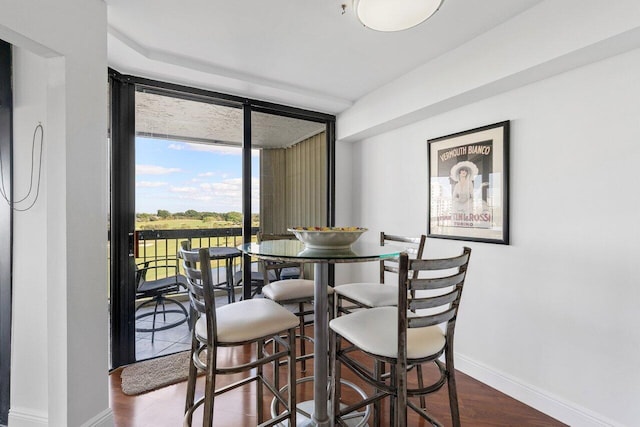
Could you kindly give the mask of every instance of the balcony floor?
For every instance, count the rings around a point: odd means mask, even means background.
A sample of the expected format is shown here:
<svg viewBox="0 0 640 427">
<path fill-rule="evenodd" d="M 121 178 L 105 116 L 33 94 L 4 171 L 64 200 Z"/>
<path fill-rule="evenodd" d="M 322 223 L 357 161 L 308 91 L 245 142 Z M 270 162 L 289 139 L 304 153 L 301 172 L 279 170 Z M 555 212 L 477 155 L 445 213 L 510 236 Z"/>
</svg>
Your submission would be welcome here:
<svg viewBox="0 0 640 427">
<path fill-rule="evenodd" d="M 188 321 L 172 328 L 155 332 L 152 344 L 152 332 L 136 332 L 135 346 L 136 350 L 136 360 L 142 360 L 187 350 L 190 350 L 191 340 L 191 336 L 188 325 Z M 156 316 L 156 327 L 160 327 L 166 324 L 170 324 L 185 317 L 181 313 L 167 313 L 165 322 L 161 313 Z M 151 328 L 153 323 L 153 316 L 148 316 L 144 318 L 136 321 L 136 328 Z M 147 306 L 138 311 L 138 314 L 146 312 L 153 312 L 153 306 Z M 175 304 L 168 304 L 167 309 L 175 307 Z M 188 311 L 188 301 L 185 306 Z M 224 301 L 226 304 L 226 297 Z"/>
<path fill-rule="evenodd" d="M 188 326 L 188 321 L 167 330 L 155 331 L 154 342 L 152 342 L 152 332 L 136 332 L 136 338 L 135 342 L 136 350 L 136 360 L 139 361 L 147 359 L 179 352 L 190 350 L 191 342 L 191 333 Z M 161 313 L 156 316 L 156 327 L 160 327 L 166 324 L 170 324 L 185 317 L 179 313 L 167 313 L 165 322 Z M 136 321 L 136 328 L 151 328 L 153 321 L 152 316 L 148 316 Z M 216 298 L 216 306 L 221 306 L 227 304 L 227 296 L 222 294 Z M 139 310 L 137 314 L 153 311 L 153 304 Z M 188 301 L 181 301 L 188 311 L 189 305 Z M 168 304 L 167 309 L 175 308 L 175 304 Z M 235 296 L 239 298 L 239 294 Z"/>
</svg>

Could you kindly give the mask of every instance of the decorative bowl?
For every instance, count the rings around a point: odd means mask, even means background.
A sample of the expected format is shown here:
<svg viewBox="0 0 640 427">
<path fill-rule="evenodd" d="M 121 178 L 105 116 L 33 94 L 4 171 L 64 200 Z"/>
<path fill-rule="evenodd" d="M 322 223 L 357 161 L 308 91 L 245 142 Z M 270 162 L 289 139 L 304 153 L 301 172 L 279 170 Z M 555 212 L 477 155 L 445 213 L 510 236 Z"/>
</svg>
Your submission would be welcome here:
<svg viewBox="0 0 640 427">
<path fill-rule="evenodd" d="M 294 227 L 287 230 L 292 232 L 300 241 L 304 243 L 305 247 L 311 249 L 332 249 L 347 249 L 368 229 L 359 227 Z"/>
</svg>

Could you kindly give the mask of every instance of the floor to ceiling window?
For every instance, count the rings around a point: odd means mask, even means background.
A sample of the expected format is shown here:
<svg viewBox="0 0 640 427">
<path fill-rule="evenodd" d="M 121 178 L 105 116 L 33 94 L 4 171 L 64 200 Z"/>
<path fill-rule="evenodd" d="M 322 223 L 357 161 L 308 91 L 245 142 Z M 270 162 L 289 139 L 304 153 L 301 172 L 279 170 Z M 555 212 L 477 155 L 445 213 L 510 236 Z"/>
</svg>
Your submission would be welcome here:
<svg viewBox="0 0 640 427">
<path fill-rule="evenodd" d="M 326 124 L 257 112 L 253 112 L 252 117 L 252 146 L 260 148 L 260 207 L 261 229 L 266 234 L 282 234 L 287 232 L 287 228 L 300 225 L 317 226 L 327 226 L 328 188 L 327 184 L 328 174 L 327 161 L 328 157 Z"/>
<path fill-rule="evenodd" d="M 242 109 L 236 105 L 222 105 L 201 100 L 186 99 L 140 86 L 135 95 L 135 264 L 145 269 L 144 279 L 148 282 L 162 280 L 183 273 L 177 254 L 182 241 L 188 241 L 192 247 L 213 246 L 237 246 L 242 240 Z M 184 313 L 180 308 L 163 315 L 153 314 L 157 305 L 144 296 L 136 300 L 136 361 L 189 349 L 191 339 Z M 258 150 L 252 150 L 251 180 L 252 184 L 252 227 L 258 227 Z M 177 292 L 173 291 L 166 296 L 166 302 L 177 307 L 177 302 L 187 305 L 185 288 Z M 218 260 L 212 264 L 216 283 L 225 281 L 225 260 Z M 235 269 L 240 261 L 239 257 L 233 260 Z"/>
<path fill-rule="evenodd" d="M 181 310 L 168 314 L 167 322 L 180 324 L 149 333 L 154 316 L 162 329 L 164 320 L 143 311 L 155 309 L 153 303 L 142 309 L 136 309 L 143 302 L 136 293 L 140 266 L 147 272 L 146 280 L 162 279 L 181 272 L 177 254 L 181 241 L 187 241 L 193 246 L 236 246 L 255 237 L 256 232 L 279 233 L 294 225 L 327 225 L 333 222 L 330 160 L 333 144 L 334 116 L 120 75 L 112 70 L 112 101 L 111 260 L 112 368 L 141 359 L 187 349 L 190 343 L 187 323 L 180 323 Z M 217 281 L 226 280 L 225 264 L 221 262 L 211 265 L 218 273 Z M 233 259 L 232 270 L 241 271 L 243 263 L 251 266 L 251 260 L 240 257 Z M 172 294 L 167 297 L 186 304 L 184 295 Z M 245 289 L 238 289 L 238 298 L 247 297 Z M 153 264 L 159 268 L 145 270 Z"/>
</svg>

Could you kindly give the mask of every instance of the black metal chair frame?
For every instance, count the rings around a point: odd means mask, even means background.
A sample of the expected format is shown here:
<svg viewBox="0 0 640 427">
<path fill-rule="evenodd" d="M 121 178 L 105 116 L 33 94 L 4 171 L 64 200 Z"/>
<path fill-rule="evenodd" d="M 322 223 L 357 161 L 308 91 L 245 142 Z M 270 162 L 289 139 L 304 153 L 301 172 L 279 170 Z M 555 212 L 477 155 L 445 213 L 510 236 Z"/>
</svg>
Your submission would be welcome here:
<svg viewBox="0 0 640 427">
<path fill-rule="evenodd" d="M 180 293 L 181 289 L 187 290 L 187 281 L 186 277 L 178 273 L 178 267 L 169 265 L 158 266 L 158 265 L 152 266 L 148 265 L 159 260 L 150 260 L 136 265 L 136 299 L 146 299 L 136 306 L 136 312 L 142 308 L 149 305 L 154 305 L 154 311 L 138 314 L 134 317 L 137 321 L 153 315 L 152 327 L 148 328 L 136 326 L 136 332 L 152 332 L 151 341 L 153 344 L 155 337 L 155 332 L 170 329 L 178 326 L 188 321 L 189 317 L 189 313 L 183 304 L 179 301 L 173 298 L 167 298 L 167 295 Z M 146 275 L 151 270 L 160 270 L 163 269 L 167 270 L 171 269 L 177 271 L 174 275 L 163 278 L 152 280 L 147 280 Z M 184 317 L 176 321 L 166 324 L 166 313 L 173 313 L 184 314 Z M 156 321 L 159 306 L 163 307 L 160 313 L 163 315 L 164 326 L 156 327 Z M 167 303 L 175 304 L 176 308 L 170 309 L 165 308 Z"/>
<path fill-rule="evenodd" d="M 265 285 L 263 272 L 259 268 L 256 270 L 251 272 L 251 287 L 252 289 L 251 294 L 251 298 L 262 293 L 262 289 Z M 243 282 L 243 274 L 242 270 L 234 272 L 234 286 L 241 286 Z M 276 280 L 276 276 L 271 276 L 272 280 Z M 259 263 L 251 263 L 256 264 L 259 266 Z"/>
</svg>

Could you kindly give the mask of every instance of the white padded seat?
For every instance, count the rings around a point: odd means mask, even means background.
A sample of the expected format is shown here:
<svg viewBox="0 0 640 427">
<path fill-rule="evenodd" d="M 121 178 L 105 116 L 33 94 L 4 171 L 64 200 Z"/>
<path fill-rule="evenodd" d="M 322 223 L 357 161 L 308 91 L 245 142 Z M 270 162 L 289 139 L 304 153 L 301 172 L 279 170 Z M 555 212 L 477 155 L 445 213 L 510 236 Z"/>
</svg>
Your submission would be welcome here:
<svg viewBox="0 0 640 427">
<path fill-rule="evenodd" d="M 343 284 L 335 287 L 336 299 L 336 315 L 350 313 L 357 310 L 377 307 L 396 306 L 398 299 L 397 284 L 391 282 L 385 283 L 390 275 L 396 275 L 398 270 L 398 257 L 382 259 L 379 264 L 379 282 L 360 282 Z M 394 235 L 380 232 L 380 245 L 392 244 L 401 246 L 406 253 L 413 259 L 422 258 L 426 236 L 413 237 Z"/>
<path fill-rule="evenodd" d="M 347 340 L 364 351 L 377 356 L 396 358 L 398 350 L 397 307 L 379 307 L 360 311 L 338 317 L 330 321 L 329 327 Z M 423 328 L 411 328 L 407 330 L 407 359 L 419 359 L 434 355 L 441 351 L 446 343 L 446 338 L 441 328 L 437 325 Z"/>
<path fill-rule="evenodd" d="M 270 300 L 264 299 L 250 299 L 222 306 L 216 309 L 217 335 L 217 341 L 221 343 L 229 343 L 249 341 L 265 336 L 274 335 L 281 331 L 296 327 L 299 319 L 292 313 L 280 305 Z M 206 317 L 201 316 L 195 327 L 195 332 L 199 338 L 206 340 L 207 335 L 206 326 Z M 251 316 L 246 315 L 251 312 Z"/>
<path fill-rule="evenodd" d="M 358 302 L 369 307 L 375 307 L 396 306 L 398 298 L 397 285 L 374 283 L 364 283 L 352 283 L 336 286 L 335 291 L 337 294 Z"/>
<path fill-rule="evenodd" d="M 314 281 L 307 279 L 288 279 L 286 280 L 274 281 L 263 287 L 263 296 L 274 301 L 279 302 L 314 298 Z M 327 293 L 332 294 L 333 292 L 333 288 L 328 286 L 327 287 Z"/>
</svg>

